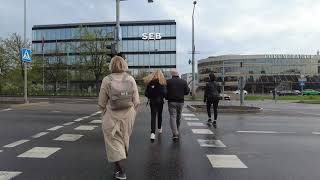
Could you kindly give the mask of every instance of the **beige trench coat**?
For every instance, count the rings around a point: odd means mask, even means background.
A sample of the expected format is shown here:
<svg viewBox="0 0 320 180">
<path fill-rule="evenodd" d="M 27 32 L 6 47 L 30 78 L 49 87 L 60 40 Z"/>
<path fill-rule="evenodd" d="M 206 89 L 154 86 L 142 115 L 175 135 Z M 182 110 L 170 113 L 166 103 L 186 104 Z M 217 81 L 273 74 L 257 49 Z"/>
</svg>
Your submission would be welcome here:
<svg viewBox="0 0 320 180">
<path fill-rule="evenodd" d="M 137 107 L 140 103 L 139 95 L 136 83 L 133 77 L 129 76 L 128 75 L 128 79 L 133 82 L 134 86 L 134 92 L 132 101 L 134 106 L 128 109 L 120 110 L 111 110 L 110 105 L 109 99 L 110 89 L 110 80 L 107 76 L 103 79 L 100 91 L 99 98 L 99 106 L 102 111 L 102 129 L 104 137 L 106 147 L 106 151 L 107 157 L 109 162 L 116 162 L 127 158 L 127 154 L 129 149 L 129 138 L 130 138 L 135 120 Z M 113 73 L 112 75 L 113 79 L 117 80 L 121 80 L 125 73 Z"/>
</svg>

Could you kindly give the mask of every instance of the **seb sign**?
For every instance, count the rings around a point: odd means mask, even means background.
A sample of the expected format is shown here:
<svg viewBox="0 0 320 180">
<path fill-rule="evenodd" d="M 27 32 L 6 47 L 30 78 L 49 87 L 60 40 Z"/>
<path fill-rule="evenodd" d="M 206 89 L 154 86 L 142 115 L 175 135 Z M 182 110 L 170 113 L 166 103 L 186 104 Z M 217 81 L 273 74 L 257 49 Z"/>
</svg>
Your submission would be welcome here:
<svg viewBox="0 0 320 180">
<path fill-rule="evenodd" d="M 143 33 L 142 35 L 142 39 L 145 40 L 160 40 L 162 38 L 161 33 Z"/>
</svg>

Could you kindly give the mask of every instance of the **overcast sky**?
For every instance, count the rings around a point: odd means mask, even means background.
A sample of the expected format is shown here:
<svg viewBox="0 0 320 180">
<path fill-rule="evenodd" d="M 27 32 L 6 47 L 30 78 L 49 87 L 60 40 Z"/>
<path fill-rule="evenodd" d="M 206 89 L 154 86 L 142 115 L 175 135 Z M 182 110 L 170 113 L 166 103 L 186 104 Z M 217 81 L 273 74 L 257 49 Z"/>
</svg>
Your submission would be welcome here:
<svg viewBox="0 0 320 180">
<path fill-rule="evenodd" d="M 254 54 L 277 53 L 300 54 L 315 54 L 320 47 L 319 43 L 320 37 L 320 0 L 198 0 L 195 16 L 196 26 L 196 50 L 200 53 L 196 55 L 196 59 L 201 59 L 210 56 L 229 54 Z M 193 5 L 191 0 L 154 0 L 154 4 L 148 4 L 146 0 L 129 0 L 121 2 L 121 20 L 129 21 L 142 20 L 160 20 L 173 19 L 177 21 L 177 43 L 178 69 L 183 72 L 191 72 L 191 66 L 187 63 L 191 56 L 190 52 L 191 48 L 191 18 Z M 31 29 L 33 25 L 40 24 L 50 24 L 92 22 L 111 21 L 115 21 L 115 0 L 28 0 L 27 24 L 28 36 L 31 39 Z M 17 32 L 22 34 L 23 30 L 23 0 L 2 0 L 0 7 L 0 37 L 5 38 L 9 33 Z"/>
</svg>

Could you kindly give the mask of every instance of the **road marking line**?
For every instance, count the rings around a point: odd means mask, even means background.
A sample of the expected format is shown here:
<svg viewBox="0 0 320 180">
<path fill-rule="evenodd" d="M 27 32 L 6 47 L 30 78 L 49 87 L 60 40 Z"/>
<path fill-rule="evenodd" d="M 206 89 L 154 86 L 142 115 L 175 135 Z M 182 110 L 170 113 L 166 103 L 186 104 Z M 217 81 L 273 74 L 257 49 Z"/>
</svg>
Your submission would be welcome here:
<svg viewBox="0 0 320 180">
<path fill-rule="evenodd" d="M 49 133 L 50 132 L 40 132 L 40 133 L 33 135 L 32 138 L 39 138 Z"/>
<path fill-rule="evenodd" d="M 83 138 L 83 135 L 75 134 L 62 134 L 62 135 L 54 139 L 54 140 L 59 141 L 64 141 L 73 142 L 79 140 L 82 136 Z"/>
<path fill-rule="evenodd" d="M 102 122 L 102 120 L 94 120 L 89 123 L 93 124 L 101 124 Z"/>
<path fill-rule="evenodd" d="M 80 130 L 89 131 L 93 130 L 97 127 L 99 126 L 80 126 L 74 129 L 76 130 Z"/>
<path fill-rule="evenodd" d="M 212 165 L 213 168 L 249 168 L 235 155 L 207 155 L 207 156 L 209 160 Z"/>
<path fill-rule="evenodd" d="M 0 110 L 0 112 L 4 112 L 11 111 L 14 109 L 8 108 L 6 109 Z"/>
<path fill-rule="evenodd" d="M 60 113 L 62 111 L 53 110 L 55 111 L 50 111 L 53 113 Z"/>
<path fill-rule="evenodd" d="M 47 130 L 51 131 L 55 131 L 59 129 L 65 127 L 63 126 L 57 126 L 53 127 Z"/>
<path fill-rule="evenodd" d="M 210 147 L 219 148 L 223 148 L 227 146 L 223 144 L 222 141 L 218 140 L 209 140 L 199 139 L 197 140 L 201 147 Z"/>
<path fill-rule="evenodd" d="M 249 133 L 264 134 L 294 134 L 297 132 L 284 132 L 270 131 L 236 131 L 239 133 Z"/>
<path fill-rule="evenodd" d="M 79 122 L 85 119 L 81 118 L 79 118 L 73 121 L 78 122 Z"/>
<path fill-rule="evenodd" d="M 187 125 L 190 126 L 195 126 L 199 127 L 202 126 L 206 126 L 202 123 L 190 122 L 187 122 Z"/>
<path fill-rule="evenodd" d="M 316 135 L 320 135 L 320 132 L 312 132 L 312 134 Z"/>
<path fill-rule="evenodd" d="M 50 147 L 35 147 L 22 154 L 16 157 L 25 158 L 47 158 L 61 149 L 62 148 Z"/>
<path fill-rule="evenodd" d="M 195 134 L 205 134 L 203 135 L 210 134 L 214 134 L 211 130 L 207 129 L 192 129 L 192 132 Z"/>
<path fill-rule="evenodd" d="M 31 140 L 20 140 L 15 142 L 14 142 L 10 144 L 4 146 L 2 147 L 8 148 L 12 148 L 27 142 Z"/>
<path fill-rule="evenodd" d="M 2 150 L 0 150 L 0 153 L 4 151 Z"/>
<path fill-rule="evenodd" d="M 199 121 L 199 119 L 197 118 L 191 118 L 185 117 L 184 119 L 188 121 Z"/>
<path fill-rule="evenodd" d="M 67 122 L 69 123 L 65 123 L 62 125 L 66 126 L 76 123 L 74 122 Z"/>
<path fill-rule="evenodd" d="M 94 113 L 89 116 L 95 116 L 102 113 L 101 111 L 98 111 Z"/>
<path fill-rule="evenodd" d="M 84 116 L 86 117 L 82 117 L 82 119 L 87 119 L 91 117 L 89 116 Z"/>
<path fill-rule="evenodd" d="M 195 117 L 195 115 L 193 114 L 186 113 L 182 113 L 182 117 L 183 116 Z"/>
<path fill-rule="evenodd" d="M 0 180 L 9 180 L 21 174 L 23 172 L 19 172 L 7 171 L 0 171 Z"/>
</svg>

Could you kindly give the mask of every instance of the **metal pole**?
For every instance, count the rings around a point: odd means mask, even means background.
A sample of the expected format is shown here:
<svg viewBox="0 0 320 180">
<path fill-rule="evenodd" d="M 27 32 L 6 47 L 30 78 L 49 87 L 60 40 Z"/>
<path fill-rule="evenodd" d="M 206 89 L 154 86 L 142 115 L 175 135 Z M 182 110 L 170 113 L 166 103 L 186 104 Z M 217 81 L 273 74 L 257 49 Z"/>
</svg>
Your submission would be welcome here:
<svg viewBox="0 0 320 180">
<path fill-rule="evenodd" d="M 45 90 L 45 75 L 44 74 L 45 70 L 44 72 L 45 67 L 45 63 L 44 54 L 44 50 L 42 50 L 43 64 L 43 68 L 42 66 L 43 70 L 42 74 L 43 76 L 43 93 Z"/>
<path fill-rule="evenodd" d="M 196 97 L 195 92 L 195 50 L 194 35 L 194 16 L 195 6 L 197 2 L 198 1 L 194 1 L 193 4 L 194 4 L 192 18 L 192 100 L 195 100 Z"/>
<path fill-rule="evenodd" d="M 117 49 L 117 53 L 120 53 L 120 0 L 116 0 L 116 35 Z"/>
<path fill-rule="evenodd" d="M 225 72 L 224 61 L 223 59 L 223 63 L 222 76 L 222 93 L 224 96 L 225 86 Z"/>
<path fill-rule="evenodd" d="M 24 97 L 25 103 L 28 103 L 28 99 L 27 92 L 28 94 L 27 87 L 27 62 L 24 62 Z M 23 42 L 25 46 L 27 42 L 26 37 L 26 0 L 24 0 L 24 40 Z"/>
</svg>

